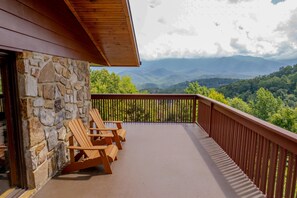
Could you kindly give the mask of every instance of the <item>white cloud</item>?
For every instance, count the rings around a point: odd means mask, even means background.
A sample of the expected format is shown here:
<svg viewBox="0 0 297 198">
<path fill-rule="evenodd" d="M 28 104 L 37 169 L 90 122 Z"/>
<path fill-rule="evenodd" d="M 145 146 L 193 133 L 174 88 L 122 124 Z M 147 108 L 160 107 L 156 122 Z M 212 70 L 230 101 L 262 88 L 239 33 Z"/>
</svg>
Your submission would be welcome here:
<svg viewBox="0 0 297 198">
<path fill-rule="evenodd" d="M 235 49 L 238 53 L 243 54 L 248 53 L 248 51 L 247 47 L 243 44 L 239 43 L 239 39 L 235 38 L 232 38 L 230 42 L 230 46 L 234 48 L 232 49 Z"/>
<path fill-rule="evenodd" d="M 286 1 L 284 0 L 271 0 L 272 3 L 275 4 Z"/>
<path fill-rule="evenodd" d="M 288 21 L 284 22 L 279 24 L 277 28 L 277 31 L 280 31 L 281 33 L 286 35 L 288 40 L 297 45 L 297 28 L 296 30 L 297 24 L 297 9 L 291 12 L 293 13 Z"/>
<path fill-rule="evenodd" d="M 159 18 L 158 21 L 158 22 L 162 24 L 166 24 L 166 20 L 162 17 L 163 18 Z"/>
<path fill-rule="evenodd" d="M 152 8 L 154 8 L 160 5 L 161 5 L 162 1 L 160 0 L 149 0 L 150 6 Z"/>
<path fill-rule="evenodd" d="M 247 2 L 252 0 L 227 0 L 231 3 L 234 3 Z"/>
<path fill-rule="evenodd" d="M 130 0 L 140 54 L 141 58 L 146 59 L 157 59 L 169 57 L 190 57 L 213 56 L 225 56 L 239 54 L 283 58 L 288 55 L 293 56 L 297 48 L 297 33 L 296 29 L 297 23 L 297 0 L 291 0 L 281 1 L 261 0 L 175 0 L 150 0 L 144 1 L 134 0 Z M 285 49 L 290 50 L 285 53 Z"/>
</svg>

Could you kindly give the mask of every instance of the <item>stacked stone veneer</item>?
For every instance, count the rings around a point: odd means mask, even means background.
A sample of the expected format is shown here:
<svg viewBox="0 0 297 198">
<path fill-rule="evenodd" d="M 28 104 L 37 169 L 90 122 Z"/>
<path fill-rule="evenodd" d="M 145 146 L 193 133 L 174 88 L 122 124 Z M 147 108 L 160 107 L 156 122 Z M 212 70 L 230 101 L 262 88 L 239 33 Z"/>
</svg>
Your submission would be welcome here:
<svg viewBox="0 0 297 198">
<path fill-rule="evenodd" d="M 89 67 L 88 62 L 80 61 L 37 53 L 28 52 L 18 53 L 17 59 L 18 81 L 22 123 L 22 129 L 27 170 L 27 177 L 30 188 L 38 188 L 41 186 L 59 171 L 68 160 L 68 153 L 67 149 L 68 139 L 71 134 L 67 126 L 69 120 L 76 118 L 82 118 L 84 123 L 88 123 L 88 115 L 90 106 L 89 71 Z"/>
</svg>

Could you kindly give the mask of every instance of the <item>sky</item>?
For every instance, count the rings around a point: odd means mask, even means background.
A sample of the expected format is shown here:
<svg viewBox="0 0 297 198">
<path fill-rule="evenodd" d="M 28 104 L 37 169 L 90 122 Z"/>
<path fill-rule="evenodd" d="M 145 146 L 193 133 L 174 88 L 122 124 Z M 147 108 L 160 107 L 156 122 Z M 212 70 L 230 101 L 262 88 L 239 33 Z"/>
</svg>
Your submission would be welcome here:
<svg viewBox="0 0 297 198">
<path fill-rule="evenodd" d="M 186 58 L 217 57 L 237 55 L 245 55 L 262 57 L 276 59 L 292 59 L 297 58 L 297 0 L 129 0 L 131 9 L 136 37 L 141 60 L 153 60 L 167 58 Z"/>
</svg>

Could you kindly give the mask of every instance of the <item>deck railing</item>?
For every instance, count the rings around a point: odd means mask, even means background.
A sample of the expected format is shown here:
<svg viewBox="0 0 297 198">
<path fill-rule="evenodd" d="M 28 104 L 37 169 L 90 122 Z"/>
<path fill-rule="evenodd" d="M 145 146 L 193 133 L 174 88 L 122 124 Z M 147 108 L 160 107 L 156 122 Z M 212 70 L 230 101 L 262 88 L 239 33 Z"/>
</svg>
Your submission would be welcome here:
<svg viewBox="0 0 297 198">
<path fill-rule="evenodd" d="M 92 108 L 98 108 L 100 112 L 103 119 L 110 120 L 122 120 L 126 122 L 166 122 L 179 123 L 196 122 L 196 117 L 197 110 L 196 99 L 197 99 L 195 95 L 161 95 L 133 94 L 113 94 L 109 95 L 105 94 L 98 95 L 92 95 Z"/>
<path fill-rule="evenodd" d="M 116 95 L 92 95 L 92 107 L 99 109 L 104 119 L 111 120 L 121 120 L 129 122 L 197 122 L 224 150 L 259 189 L 268 197 L 297 197 L 297 135 L 228 106 L 200 95 Z"/>
<path fill-rule="evenodd" d="M 218 102 L 199 95 L 198 103 L 199 109 L 199 118 L 198 122 L 205 130 L 221 147 L 234 161 L 258 188 L 268 197 L 297 197 L 296 183 L 297 177 L 297 135 L 247 114 Z"/>
</svg>

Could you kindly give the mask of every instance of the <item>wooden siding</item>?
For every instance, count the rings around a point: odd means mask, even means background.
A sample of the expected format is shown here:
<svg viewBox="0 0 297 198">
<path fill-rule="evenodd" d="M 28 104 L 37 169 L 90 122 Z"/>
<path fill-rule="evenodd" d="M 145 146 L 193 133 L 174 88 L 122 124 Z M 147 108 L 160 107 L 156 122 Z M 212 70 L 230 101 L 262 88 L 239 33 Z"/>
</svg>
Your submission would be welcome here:
<svg viewBox="0 0 297 198">
<path fill-rule="evenodd" d="M 1 0 L 0 5 L 0 49 L 6 49 L 16 51 L 21 51 L 25 50 L 38 52 L 87 61 L 105 65 L 107 64 L 86 33 L 68 8 L 64 1 L 58 0 Z"/>
<path fill-rule="evenodd" d="M 133 24 L 128 0 L 102 0 L 98 1 L 72 0 L 64 0 L 70 9 L 84 28 L 96 46 L 110 66 L 139 66 L 140 63 L 137 46 L 134 33 Z"/>
</svg>

